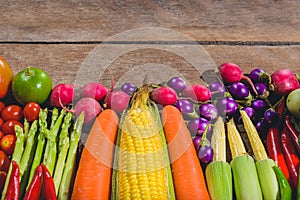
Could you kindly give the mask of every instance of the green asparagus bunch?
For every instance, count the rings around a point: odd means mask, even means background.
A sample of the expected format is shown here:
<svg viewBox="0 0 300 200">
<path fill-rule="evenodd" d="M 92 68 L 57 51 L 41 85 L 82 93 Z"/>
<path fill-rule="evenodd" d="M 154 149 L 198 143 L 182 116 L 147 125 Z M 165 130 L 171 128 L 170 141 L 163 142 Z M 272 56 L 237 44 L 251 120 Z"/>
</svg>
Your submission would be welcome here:
<svg viewBox="0 0 300 200">
<path fill-rule="evenodd" d="M 73 124 L 73 114 L 64 110 L 65 109 L 59 110 L 57 108 L 53 108 L 51 115 L 51 122 L 49 126 L 47 120 L 49 113 L 47 108 L 40 110 L 39 119 L 31 123 L 25 120 L 23 129 L 18 126 L 15 127 L 17 139 L 12 159 L 15 160 L 20 167 L 20 200 L 24 197 L 26 190 L 29 186 L 33 178 L 36 167 L 43 162 L 51 174 L 56 190 L 56 194 L 59 199 L 67 199 L 69 195 L 71 182 L 74 174 L 76 161 L 77 150 L 84 120 L 84 114 L 82 113 Z M 8 181 L 6 181 L 4 189 L 2 193 L 1 199 L 4 199 L 8 185 Z M 11 165 L 7 176 L 9 178 L 11 171 Z"/>
</svg>

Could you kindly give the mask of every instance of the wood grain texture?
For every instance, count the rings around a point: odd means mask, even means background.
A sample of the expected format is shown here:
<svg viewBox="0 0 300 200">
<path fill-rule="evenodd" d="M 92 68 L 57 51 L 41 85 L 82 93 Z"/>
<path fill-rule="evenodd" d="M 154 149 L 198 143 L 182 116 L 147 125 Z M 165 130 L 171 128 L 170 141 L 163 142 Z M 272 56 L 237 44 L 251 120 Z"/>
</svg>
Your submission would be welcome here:
<svg viewBox="0 0 300 200">
<path fill-rule="evenodd" d="M 174 72 L 183 76 L 190 82 L 200 82 L 200 74 L 207 69 L 214 69 L 221 64 L 225 62 L 233 62 L 241 66 L 244 72 L 249 73 L 254 67 L 261 67 L 270 73 L 282 68 L 288 68 L 292 70 L 296 73 L 300 73 L 300 46 L 277 46 L 273 47 L 257 46 L 234 46 L 218 45 L 214 46 L 210 45 L 208 46 L 202 46 L 204 51 L 208 54 L 203 57 L 208 59 L 201 62 L 202 53 L 198 56 L 200 67 L 196 67 L 189 61 L 187 57 L 165 50 L 152 48 L 140 49 L 127 52 L 111 60 L 108 66 L 112 73 L 116 82 L 120 81 L 119 85 L 125 81 L 136 81 L 140 83 L 145 79 L 145 69 L 149 70 L 147 81 L 155 82 L 161 79 L 167 80 L 168 77 L 172 76 Z M 78 77 L 91 82 L 93 78 L 99 80 L 109 88 L 111 78 L 109 72 L 105 69 L 100 76 L 100 67 L 96 65 L 105 62 L 96 56 L 95 61 L 95 65 L 86 65 L 86 61 L 99 45 L 59 44 L 44 45 L 36 44 L 27 45 L 19 44 L 0 45 L 0 53 L 9 63 L 12 67 L 15 73 L 28 66 L 35 66 L 46 70 L 53 79 L 55 85 L 63 82 L 70 83 L 74 83 Z M 83 67 L 88 72 L 80 75 Z M 157 45 L 152 46 L 157 48 Z"/>
<path fill-rule="evenodd" d="M 144 27 L 159 27 L 174 30 L 190 37 L 194 40 L 201 41 L 259 41 L 300 42 L 300 6 L 298 1 L 257 0 L 253 1 L 219 1 L 211 0 L 207 1 L 189 0 L 167 1 L 163 0 L 147 1 L 130 0 L 126 1 L 68 0 L 48 1 L 34 0 L 22 1 L 12 0 L 8 1 L 4 0 L 0 0 L 0 23 L 1 27 L 0 38 L 1 42 L 11 41 L 18 42 L 55 41 L 56 42 L 75 41 L 102 41 L 118 33 L 132 29 Z"/>
</svg>

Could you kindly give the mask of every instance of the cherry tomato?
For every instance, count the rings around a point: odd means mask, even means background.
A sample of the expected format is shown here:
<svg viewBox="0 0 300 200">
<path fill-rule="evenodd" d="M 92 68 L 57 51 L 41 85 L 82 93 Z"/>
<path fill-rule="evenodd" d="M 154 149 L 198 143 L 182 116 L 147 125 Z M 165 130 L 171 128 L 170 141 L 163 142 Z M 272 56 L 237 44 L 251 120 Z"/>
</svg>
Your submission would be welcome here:
<svg viewBox="0 0 300 200">
<path fill-rule="evenodd" d="M 4 125 L 4 120 L 0 117 L 0 130 L 1 130 L 3 123 Z"/>
<path fill-rule="evenodd" d="M 37 119 L 39 118 L 40 106 L 39 104 L 34 102 L 31 102 L 26 104 L 23 110 L 23 114 L 26 119 L 30 122 L 32 122 Z"/>
<path fill-rule="evenodd" d="M 16 135 L 15 134 L 14 126 L 17 125 L 21 126 L 23 129 L 23 124 L 18 121 L 14 120 L 9 120 L 5 122 L 2 126 L 2 130 L 6 136 L 6 134 L 12 134 Z"/>
<path fill-rule="evenodd" d="M 5 135 L 3 131 L 0 130 L 0 141 L 1 139 L 4 135 Z"/>
<path fill-rule="evenodd" d="M 3 190 L 5 184 L 7 173 L 8 172 L 0 171 L 0 191 L 4 191 Z"/>
<path fill-rule="evenodd" d="M 5 104 L 1 101 L 0 102 L 0 115 L 2 111 L 5 107 Z"/>
<path fill-rule="evenodd" d="M 16 105 L 8 105 L 10 106 L 6 106 L 3 110 L 1 114 L 4 121 L 13 120 L 21 121 L 20 120 L 22 119 L 23 115 L 22 108 L 20 106 Z"/>
<path fill-rule="evenodd" d="M 1 148 L 6 154 L 11 155 L 13 153 L 15 145 L 16 137 L 16 136 L 12 134 L 8 134 L 4 136 L 0 141 L 0 146 Z"/>
<path fill-rule="evenodd" d="M 10 163 L 10 161 L 8 157 L 4 151 L 0 150 L 0 171 L 3 171 L 8 172 L 9 167 Z"/>
</svg>

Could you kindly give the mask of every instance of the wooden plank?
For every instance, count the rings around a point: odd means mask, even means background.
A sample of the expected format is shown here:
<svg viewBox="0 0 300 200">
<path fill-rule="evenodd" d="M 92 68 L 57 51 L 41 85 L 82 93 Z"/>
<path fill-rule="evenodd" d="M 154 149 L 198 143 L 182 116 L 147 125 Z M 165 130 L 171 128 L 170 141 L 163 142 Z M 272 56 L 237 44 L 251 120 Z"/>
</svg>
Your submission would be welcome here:
<svg viewBox="0 0 300 200">
<path fill-rule="evenodd" d="M 28 66 L 41 68 L 47 71 L 52 78 L 55 84 L 64 82 L 71 83 L 75 82 L 80 83 L 79 79 L 91 82 L 94 78 L 100 81 L 109 88 L 111 78 L 109 72 L 100 66 L 109 63 L 108 67 L 111 71 L 116 81 L 120 80 L 120 82 L 129 81 L 142 83 L 146 76 L 146 71 L 148 71 L 148 76 L 147 81 L 158 83 L 159 79 L 166 81 L 168 77 L 178 74 L 182 75 L 190 82 L 199 82 L 201 73 L 207 69 L 216 69 L 216 67 L 225 62 L 234 62 L 241 66 L 245 73 L 249 73 L 254 67 L 261 67 L 270 73 L 282 68 L 288 68 L 300 74 L 300 46 L 281 46 L 277 47 L 255 46 L 233 46 L 219 45 L 215 46 L 211 45 L 202 47 L 193 45 L 188 46 L 176 45 L 171 45 L 170 49 L 160 45 L 152 45 L 140 46 L 140 48 L 132 51 L 127 51 L 128 45 L 110 45 L 103 47 L 101 45 L 57 44 L 46 45 L 30 44 L 9 44 L 0 46 L 0 53 L 9 63 L 12 67 L 15 73 Z M 125 53 L 120 55 L 112 50 L 125 48 Z M 179 49 L 176 54 L 172 50 Z M 103 70 L 103 75 L 98 74 Z"/>
<path fill-rule="evenodd" d="M 165 28 L 177 31 L 192 38 L 192 40 L 203 41 L 259 41 L 300 42 L 300 6 L 297 0 L 287 1 L 202 1 L 193 0 L 181 1 L 140 1 L 136 0 L 124 1 L 99 1 L 93 0 L 81 1 L 77 0 L 67 1 L 63 0 L 55 1 L 35 1 L 31 0 L 25 1 L 12 1 L 0 0 L 0 24 L 1 28 L 0 37 L 1 42 L 11 41 L 16 42 L 35 42 L 39 41 L 54 42 L 63 42 L 102 41 L 118 33 L 137 28 L 146 27 L 158 27 Z"/>
</svg>

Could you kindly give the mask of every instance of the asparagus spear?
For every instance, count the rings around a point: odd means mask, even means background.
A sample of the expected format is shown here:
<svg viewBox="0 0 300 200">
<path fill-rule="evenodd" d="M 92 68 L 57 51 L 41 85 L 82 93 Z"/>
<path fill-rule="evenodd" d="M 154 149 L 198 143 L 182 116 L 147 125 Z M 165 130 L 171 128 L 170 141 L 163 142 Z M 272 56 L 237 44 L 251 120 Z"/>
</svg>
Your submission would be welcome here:
<svg viewBox="0 0 300 200">
<path fill-rule="evenodd" d="M 30 167 L 32 163 L 35 151 L 36 146 L 36 142 L 37 138 L 36 138 L 38 126 L 38 120 L 35 120 L 32 124 L 28 133 L 27 139 L 24 152 L 20 163 L 20 178 L 21 182 L 20 187 L 20 191 L 21 197 L 24 195 L 27 184 L 28 176 L 29 178 Z"/>
<path fill-rule="evenodd" d="M 14 128 L 15 130 L 17 139 L 15 145 L 14 152 L 12 156 L 12 161 L 13 159 L 16 163 L 20 164 L 21 158 L 23 154 L 24 146 L 24 135 L 23 130 L 20 126 L 16 125 Z M 2 193 L 1 200 L 4 200 L 8 185 L 9 181 L 9 178 L 7 178 L 5 182 L 5 184 Z M 7 176 L 8 177 L 10 177 L 11 172 L 12 168 L 12 164 L 11 163 L 8 171 Z"/>
<path fill-rule="evenodd" d="M 27 187 L 28 187 L 33 177 L 36 167 L 40 164 L 44 150 L 44 147 L 46 142 L 45 135 L 49 131 L 47 128 L 47 117 L 48 111 L 46 107 L 43 111 L 41 108 L 39 115 L 39 128 L 38 143 L 36 149 L 34 158 L 32 164 L 28 181 L 28 183 Z"/>
<path fill-rule="evenodd" d="M 60 186 L 59 188 L 58 199 L 62 200 L 67 199 L 69 198 L 69 194 L 71 182 L 72 180 L 72 176 L 74 172 L 75 166 L 76 157 L 77 149 L 81 133 L 84 120 L 84 113 L 82 112 L 77 119 L 74 125 L 74 127 L 70 137 L 70 145 L 65 166 L 64 168 Z"/>
<path fill-rule="evenodd" d="M 68 112 L 65 117 L 64 122 L 62 125 L 62 128 L 59 137 L 59 152 L 54 173 L 53 179 L 56 190 L 56 194 L 57 196 L 59 186 L 61 181 L 61 178 L 65 164 L 65 159 L 66 161 L 67 154 L 69 147 L 69 127 L 70 127 L 73 114 L 70 112 Z"/>
<path fill-rule="evenodd" d="M 50 130 L 52 130 L 56 121 L 58 117 L 59 113 L 58 109 L 55 107 L 54 107 L 52 111 L 52 115 L 51 120 Z"/>
<path fill-rule="evenodd" d="M 68 136 L 64 138 L 60 141 L 59 148 L 61 150 L 59 154 L 57 162 L 57 166 L 55 169 L 54 175 L 53 179 L 56 191 L 56 195 L 58 194 L 58 190 L 60 186 L 61 180 L 61 179 L 65 165 L 65 163 L 66 159 L 70 144 L 69 138 Z"/>
<path fill-rule="evenodd" d="M 24 124 L 23 122 L 24 129 L 23 127 L 24 133 L 24 144 L 26 144 L 27 138 L 28 132 L 29 134 L 29 129 L 30 125 L 28 121 L 27 122 L 26 118 L 24 118 Z"/>
<path fill-rule="evenodd" d="M 45 149 L 44 157 L 43 162 L 45 164 L 51 175 L 53 175 L 53 172 L 56 161 L 57 153 L 57 143 L 56 141 L 57 135 L 60 129 L 61 125 L 63 121 L 64 116 L 66 113 L 65 109 L 61 110 L 61 111 L 59 116 L 52 127 L 51 126 L 50 131 L 46 132 L 49 134 L 46 134 L 47 142 Z"/>
</svg>

